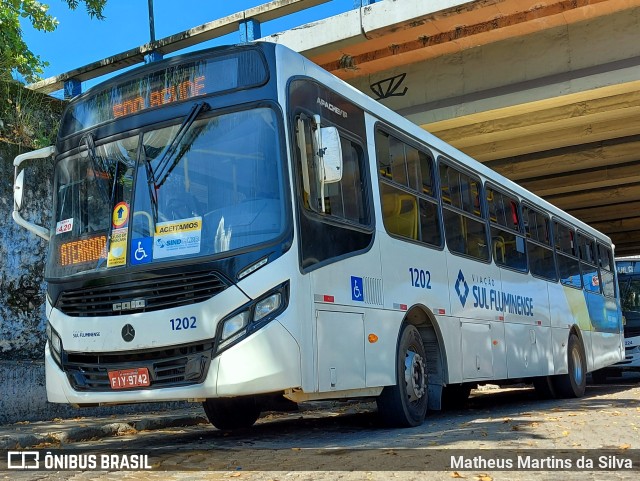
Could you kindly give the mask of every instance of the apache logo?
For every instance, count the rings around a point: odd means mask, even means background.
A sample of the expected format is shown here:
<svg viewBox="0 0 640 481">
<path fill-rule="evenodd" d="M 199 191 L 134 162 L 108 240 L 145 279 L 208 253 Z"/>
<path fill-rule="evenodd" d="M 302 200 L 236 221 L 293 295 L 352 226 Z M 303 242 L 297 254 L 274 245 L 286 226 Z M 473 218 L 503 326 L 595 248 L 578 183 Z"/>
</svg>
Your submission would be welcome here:
<svg viewBox="0 0 640 481">
<path fill-rule="evenodd" d="M 327 109 L 344 118 L 348 118 L 348 113 L 342 109 L 334 105 L 319 97 L 317 99 L 317 104 L 326 109 Z"/>
<path fill-rule="evenodd" d="M 467 283 L 461 270 L 460 269 L 455 286 L 456 293 L 457 293 L 463 307 L 464 307 L 469 293 L 469 288 Z"/>
</svg>

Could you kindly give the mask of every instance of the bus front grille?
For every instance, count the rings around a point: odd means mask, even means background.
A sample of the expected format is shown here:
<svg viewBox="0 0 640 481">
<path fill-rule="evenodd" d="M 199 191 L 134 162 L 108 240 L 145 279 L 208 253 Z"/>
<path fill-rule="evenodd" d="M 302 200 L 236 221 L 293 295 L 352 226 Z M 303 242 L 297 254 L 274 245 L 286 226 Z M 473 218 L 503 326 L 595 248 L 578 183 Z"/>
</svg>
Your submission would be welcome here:
<svg viewBox="0 0 640 481">
<path fill-rule="evenodd" d="M 227 285 L 216 273 L 209 271 L 163 275 L 151 278 L 108 285 L 92 286 L 74 290 L 64 291 L 59 297 L 56 307 L 68 316 L 79 317 L 110 316 L 143 312 L 147 312 L 193 304 L 207 300 L 226 289 Z"/>
<path fill-rule="evenodd" d="M 212 358 L 214 342 L 193 344 L 170 348 L 123 353 L 64 353 L 63 369 L 66 373 L 73 389 L 77 391 L 113 391 L 109 379 L 109 372 L 137 368 L 147 368 L 151 382 L 149 386 L 134 389 L 152 389 L 193 385 L 204 381 Z"/>
</svg>

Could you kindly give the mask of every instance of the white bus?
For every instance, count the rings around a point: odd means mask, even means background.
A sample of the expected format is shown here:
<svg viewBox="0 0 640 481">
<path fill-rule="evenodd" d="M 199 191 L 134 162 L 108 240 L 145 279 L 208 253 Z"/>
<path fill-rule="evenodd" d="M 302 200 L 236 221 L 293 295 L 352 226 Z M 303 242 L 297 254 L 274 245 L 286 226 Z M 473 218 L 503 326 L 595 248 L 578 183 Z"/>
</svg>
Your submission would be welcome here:
<svg viewBox="0 0 640 481">
<path fill-rule="evenodd" d="M 46 382 L 49 402 L 86 406 L 178 400 L 201 402 L 212 424 L 223 429 L 251 426 L 268 403 L 283 399 L 297 403 L 321 399 L 376 398 L 381 416 L 392 426 L 414 426 L 423 422 L 426 411 L 465 399 L 476 384 L 529 380 L 545 395 L 582 396 L 587 373 L 624 359 L 622 320 L 610 239 L 456 150 L 285 47 L 267 42 L 208 50 L 149 64 L 107 81 L 71 101 L 63 117 L 55 146 L 17 157 L 14 220 L 48 240 Z M 54 166 L 52 223 L 47 227 L 33 225 L 22 217 L 25 161 L 53 156 Z"/>
</svg>

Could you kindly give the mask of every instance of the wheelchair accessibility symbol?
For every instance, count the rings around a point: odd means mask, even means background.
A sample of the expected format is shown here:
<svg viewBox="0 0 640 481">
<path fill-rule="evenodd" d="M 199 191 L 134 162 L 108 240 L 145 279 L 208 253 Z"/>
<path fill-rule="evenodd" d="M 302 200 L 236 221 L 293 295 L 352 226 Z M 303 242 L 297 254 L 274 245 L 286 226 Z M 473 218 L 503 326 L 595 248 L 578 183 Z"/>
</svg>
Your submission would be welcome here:
<svg viewBox="0 0 640 481">
<path fill-rule="evenodd" d="M 131 254 L 131 264 L 140 264 L 147 263 L 152 261 L 152 238 L 150 237 L 143 238 L 133 239 L 130 250 Z"/>
<path fill-rule="evenodd" d="M 141 261 L 148 256 L 147 255 L 146 251 L 142 247 L 142 242 L 138 240 L 138 246 L 136 250 L 134 252 L 134 257 L 137 261 Z"/>
<path fill-rule="evenodd" d="M 357 301 L 363 302 L 364 298 L 363 279 L 359 277 L 351 276 L 351 280 L 352 300 Z"/>
</svg>

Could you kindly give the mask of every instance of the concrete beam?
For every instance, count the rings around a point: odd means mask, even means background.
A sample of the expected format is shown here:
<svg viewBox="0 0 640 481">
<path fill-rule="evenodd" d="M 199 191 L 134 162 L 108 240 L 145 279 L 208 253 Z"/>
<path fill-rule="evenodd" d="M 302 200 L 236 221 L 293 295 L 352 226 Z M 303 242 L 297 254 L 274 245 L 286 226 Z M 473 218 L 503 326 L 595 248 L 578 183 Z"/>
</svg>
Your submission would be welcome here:
<svg viewBox="0 0 640 481">
<path fill-rule="evenodd" d="M 632 162 L 615 166 L 603 166 L 599 168 L 584 170 L 577 170 L 563 174 L 557 175 L 549 175 L 529 180 L 520 181 L 520 185 L 542 197 L 557 194 L 585 191 L 593 189 L 618 186 L 635 183 L 640 183 L 640 160 L 636 160 Z"/>
<path fill-rule="evenodd" d="M 240 23 L 250 19 L 254 19 L 261 23 L 272 19 L 324 3 L 331 0 L 276 0 L 271 2 L 209 22 L 193 28 L 129 50 L 56 76 L 28 85 L 26 87 L 43 93 L 49 93 L 62 89 L 65 81 L 72 79 L 84 81 L 99 77 L 119 70 L 131 65 L 144 62 L 145 55 L 155 51 L 165 55 L 239 30 Z"/>
<path fill-rule="evenodd" d="M 640 135 L 633 136 L 611 139 L 599 142 L 584 144 L 496 160 L 486 162 L 487 166 L 499 172 L 512 180 L 520 182 L 543 175 L 554 175 L 572 172 L 578 170 L 597 168 L 603 165 L 612 166 L 638 160 L 640 149 Z"/>
<path fill-rule="evenodd" d="M 640 183 L 635 183 L 613 188 L 596 189 L 591 191 L 575 193 L 561 194 L 546 196 L 544 199 L 564 210 L 580 209 L 589 207 L 592 208 L 609 205 L 640 201 Z M 637 218 L 638 224 L 640 229 L 640 218 Z M 609 231 L 605 229 L 605 232 Z"/>
<path fill-rule="evenodd" d="M 596 208 L 592 208 L 574 209 L 570 211 L 571 214 L 589 224 L 593 224 L 599 222 L 627 219 L 636 217 L 640 211 L 640 201 L 630 202 L 622 204 L 615 204 L 607 206 L 603 206 Z"/>
<path fill-rule="evenodd" d="M 483 162 L 531 153 L 605 140 L 613 138 L 630 136 L 640 132 L 640 107 L 635 107 L 608 118 L 600 118 L 593 122 L 574 121 L 564 125 L 560 121 L 555 129 L 552 125 L 548 125 L 546 130 L 514 138 L 507 142 L 490 142 L 461 149 L 469 155 Z"/>
</svg>

